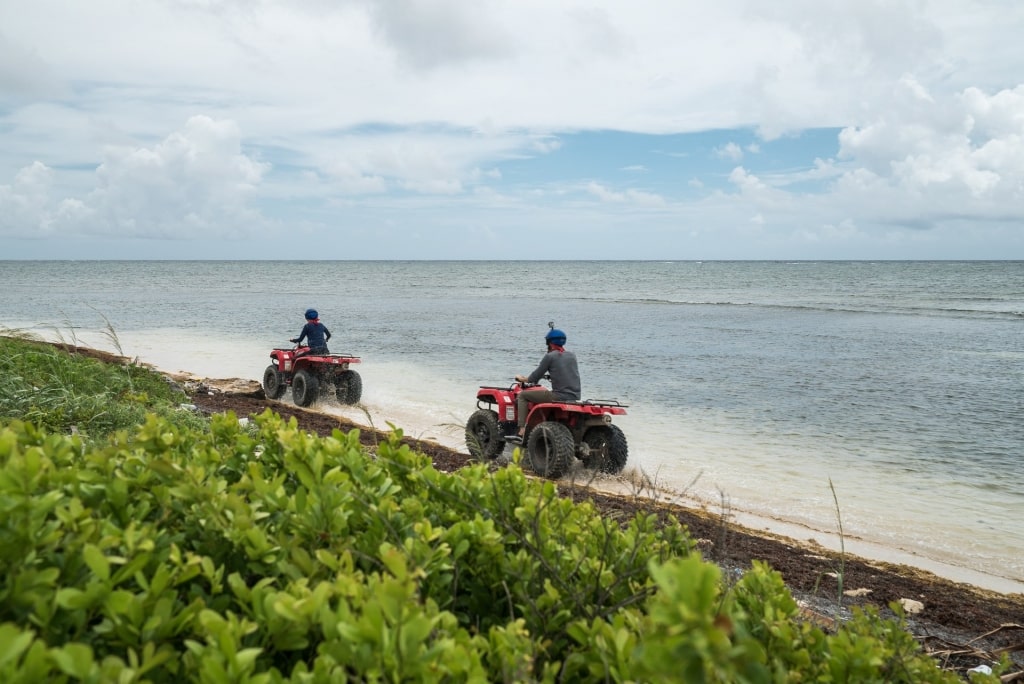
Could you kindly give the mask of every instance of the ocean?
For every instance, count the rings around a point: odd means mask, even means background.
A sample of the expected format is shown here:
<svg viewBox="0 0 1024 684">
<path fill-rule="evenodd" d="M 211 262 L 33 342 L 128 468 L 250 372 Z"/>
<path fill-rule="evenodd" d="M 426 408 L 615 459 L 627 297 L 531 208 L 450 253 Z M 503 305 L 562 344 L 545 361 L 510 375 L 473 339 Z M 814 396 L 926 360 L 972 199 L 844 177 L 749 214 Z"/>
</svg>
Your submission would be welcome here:
<svg viewBox="0 0 1024 684">
<path fill-rule="evenodd" d="M 615 419 L 629 439 L 629 479 L 644 479 L 666 498 L 680 499 L 747 524 L 866 556 L 924 567 L 943 575 L 1002 591 L 1024 592 L 1024 270 L 1024 262 L 620 262 L 76 261 L 46 262 L 0 261 L 0 326 L 120 352 L 161 368 L 204 376 L 261 379 L 271 348 L 283 346 L 302 329 L 304 309 L 314 307 L 333 334 L 330 350 L 362 357 L 363 407 L 323 406 L 324 410 L 461 448 L 465 421 L 474 409 L 477 386 L 511 383 L 514 374 L 531 372 L 544 353 L 543 336 L 550 320 L 569 334 L 567 346 L 578 354 L 585 399 L 616 399 L 628 405 L 628 415 Z M 610 479 L 605 486 L 636 488 Z"/>
</svg>

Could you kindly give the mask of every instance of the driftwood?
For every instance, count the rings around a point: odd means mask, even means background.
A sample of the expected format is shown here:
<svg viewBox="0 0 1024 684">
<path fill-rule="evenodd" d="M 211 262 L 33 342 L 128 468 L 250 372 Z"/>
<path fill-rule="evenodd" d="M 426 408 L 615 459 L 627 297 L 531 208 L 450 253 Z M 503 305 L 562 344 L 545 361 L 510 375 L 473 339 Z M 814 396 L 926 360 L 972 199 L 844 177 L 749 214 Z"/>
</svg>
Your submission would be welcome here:
<svg viewBox="0 0 1024 684">
<path fill-rule="evenodd" d="M 1024 625 L 1013 623 L 1004 623 L 998 627 L 972 639 L 965 644 L 959 644 L 934 636 L 918 637 L 925 651 L 942 664 L 943 668 L 965 674 L 980 661 L 992 667 L 998 664 L 1002 655 L 1014 652 L 1024 651 L 1024 639 L 1008 645 L 983 650 L 973 646 L 977 642 L 993 638 L 1002 633 L 1018 630 L 1024 635 Z M 1024 669 L 999 676 L 1002 683 L 1024 682 Z"/>
</svg>

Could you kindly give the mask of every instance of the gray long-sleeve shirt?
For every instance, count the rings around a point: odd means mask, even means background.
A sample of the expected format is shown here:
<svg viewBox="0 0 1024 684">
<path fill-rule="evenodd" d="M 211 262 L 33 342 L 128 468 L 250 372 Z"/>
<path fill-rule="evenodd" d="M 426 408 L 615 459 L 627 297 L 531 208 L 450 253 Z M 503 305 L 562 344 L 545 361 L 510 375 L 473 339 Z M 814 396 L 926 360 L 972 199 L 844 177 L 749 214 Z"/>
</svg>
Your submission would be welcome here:
<svg viewBox="0 0 1024 684">
<path fill-rule="evenodd" d="M 532 384 L 536 384 L 546 373 L 550 375 L 553 394 L 559 399 L 567 401 L 579 401 L 581 397 L 581 382 L 576 357 L 573 352 L 552 350 L 544 356 L 539 365 L 528 377 L 528 381 Z"/>
</svg>

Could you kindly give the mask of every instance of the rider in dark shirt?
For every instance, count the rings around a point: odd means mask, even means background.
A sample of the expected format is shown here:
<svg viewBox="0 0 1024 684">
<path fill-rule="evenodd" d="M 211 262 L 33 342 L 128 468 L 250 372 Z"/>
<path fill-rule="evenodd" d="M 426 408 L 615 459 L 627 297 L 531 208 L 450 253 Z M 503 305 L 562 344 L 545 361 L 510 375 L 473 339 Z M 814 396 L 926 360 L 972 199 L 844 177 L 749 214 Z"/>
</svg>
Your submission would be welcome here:
<svg viewBox="0 0 1024 684">
<path fill-rule="evenodd" d="M 531 389 L 520 392 L 517 399 L 518 421 L 519 430 L 517 436 L 506 441 L 521 442 L 525 433 L 525 425 L 529 403 L 537 403 L 579 401 L 581 397 L 581 383 L 576 356 L 573 352 L 564 349 L 566 334 L 553 326 L 545 336 L 547 352 L 536 369 L 528 376 L 516 375 L 515 381 L 525 384 L 536 384 L 546 373 L 551 379 L 551 390 L 543 389 Z"/>
<path fill-rule="evenodd" d="M 331 337 L 331 333 L 319 319 L 318 312 L 314 309 L 308 309 L 305 313 L 306 322 L 297 338 L 292 338 L 290 342 L 300 345 L 305 338 L 308 342 L 309 350 L 307 353 L 313 355 L 324 355 L 329 354 L 327 343 Z"/>
</svg>

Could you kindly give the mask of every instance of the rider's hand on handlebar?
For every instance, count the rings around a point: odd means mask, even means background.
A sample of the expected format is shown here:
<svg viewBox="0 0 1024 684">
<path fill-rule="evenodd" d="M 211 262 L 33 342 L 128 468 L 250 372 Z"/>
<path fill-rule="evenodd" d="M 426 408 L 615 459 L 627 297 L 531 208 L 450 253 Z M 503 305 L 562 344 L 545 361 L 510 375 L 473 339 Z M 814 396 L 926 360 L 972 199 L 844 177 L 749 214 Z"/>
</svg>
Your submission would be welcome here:
<svg viewBox="0 0 1024 684">
<path fill-rule="evenodd" d="M 292 343 L 297 344 L 298 342 L 298 338 L 293 338 L 289 340 Z"/>
<path fill-rule="evenodd" d="M 528 382 L 528 378 L 526 376 L 520 375 L 516 375 L 514 379 L 517 382 L 524 384 Z"/>
</svg>

